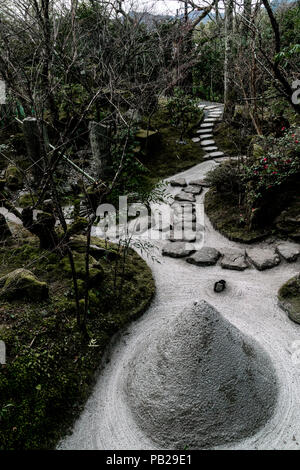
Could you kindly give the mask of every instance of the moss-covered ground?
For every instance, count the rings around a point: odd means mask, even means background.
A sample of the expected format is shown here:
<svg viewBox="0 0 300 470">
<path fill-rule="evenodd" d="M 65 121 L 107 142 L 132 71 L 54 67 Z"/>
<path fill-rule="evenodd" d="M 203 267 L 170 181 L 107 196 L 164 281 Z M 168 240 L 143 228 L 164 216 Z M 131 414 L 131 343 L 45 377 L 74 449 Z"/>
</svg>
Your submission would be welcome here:
<svg viewBox="0 0 300 470">
<path fill-rule="evenodd" d="M 49 286 L 49 299 L 38 303 L 27 300 L 16 300 L 9 303 L 0 302 L 0 339 L 6 343 L 7 360 L 5 365 L 0 366 L 0 449 L 52 449 L 78 415 L 89 393 L 106 346 L 113 334 L 144 312 L 154 295 L 155 287 L 151 272 L 146 263 L 130 248 L 126 255 L 115 244 L 107 247 L 120 253 L 113 262 L 106 257 L 99 260 L 104 275 L 102 281 L 91 289 L 91 300 L 88 313 L 88 326 L 89 340 L 84 339 L 77 327 L 73 289 L 69 278 L 62 268 L 64 264 L 56 253 L 41 251 L 38 247 L 38 241 L 30 236 L 24 237 L 19 235 L 11 245 L 0 249 L 0 276 L 21 267 L 31 270 L 39 280 L 46 281 Z M 93 244 L 103 247 L 103 243 L 98 239 L 92 239 Z M 84 290 L 79 282 L 82 296 Z"/>
<path fill-rule="evenodd" d="M 185 144 L 179 143 L 180 131 L 175 127 L 171 125 L 167 109 L 163 102 L 161 103 L 157 112 L 152 117 L 150 123 L 150 128 L 154 130 L 158 130 L 160 135 L 160 145 L 157 145 L 156 148 L 149 150 L 142 159 L 142 162 L 149 171 L 148 178 L 151 182 L 155 183 L 162 179 L 185 170 L 203 161 L 204 153 L 199 143 L 194 143 L 191 139 L 196 136 L 196 130 L 203 117 L 203 113 L 199 110 L 198 118 L 193 122 L 190 123 L 187 134 L 184 138 Z M 147 128 L 149 122 L 145 121 L 142 126 Z"/>
<path fill-rule="evenodd" d="M 264 238 L 271 233 L 271 229 L 269 230 L 265 228 L 261 230 L 248 230 L 243 221 L 243 208 L 239 204 L 238 198 L 232 195 L 226 197 L 212 188 L 205 194 L 205 211 L 211 222 L 214 228 L 229 239 L 235 241 L 245 243 L 254 243 Z"/>
</svg>

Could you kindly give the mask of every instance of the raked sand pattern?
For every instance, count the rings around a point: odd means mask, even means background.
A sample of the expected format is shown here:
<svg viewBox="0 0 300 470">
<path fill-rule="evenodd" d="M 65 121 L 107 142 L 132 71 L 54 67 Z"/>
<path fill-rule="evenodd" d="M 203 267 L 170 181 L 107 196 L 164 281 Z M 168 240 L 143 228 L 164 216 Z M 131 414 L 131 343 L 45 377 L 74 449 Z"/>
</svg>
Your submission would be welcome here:
<svg viewBox="0 0 300 470">
<path fill-rule="evenodd" d="M 300 449 L 300 353 L 300 326 L 290 321 L 277 304 L 277 292 L 280 286 L 300 271 L 299 246 L 274 240 L 267 241 L 251 246 L 230 241 L 214 230 L 203 210 L 204 195 L 207 190 L 203 181 L 207 172 L 223 161 L 224 155 L 216 155 L 214 150 L 207 152 L 206 161 L 170 179 L 170 192 L 173 197 L 171 204 L 185 204 L 181 200 L 183 192 L 191 199 L 190 206 L 195 204 L 197 215 L 195 226 L 194 208 L 187 209 L 188 221 L 196 232 L 195 238 L 188 241 L 156 241 L 161 263 L 149 260 L 157 286 L 157 293 L 149 309 L 143 316 L 114 338 L 104 360 L 93 391 L 71 433 L 59 445 L 59 449 L 168 449 L 172 448 L 265 449 Z M 205 103 L 206 118 L 214 120 L 203 123 L 197 134 L 202 142 L 201 136 L 213 141 L 213 124 L 221 118 L 222 105 Z M 214 282 L 224 278 L 227 288 L 221 293 L 214 292 Z M 165 249 L 173 249 L 179 256 L 166 254 Z M 248 404 L 244 395 L 245 387 L 250 390 Z M 155 228 L 151 228 L 141 236 L 146 239 Z M 199 362 L 195 361 L 195 351 L 200 351 Z M 198 380 L 191 380 L 191 371 L 195 372 Z M 216 146 L 211 142 L 206 142 L 204 148 Z M 235 375 L 230 364 L 236 360 Z M 212 393 L 212 400 L 208 403 L 207 394 Z M 203 396 L 205 407 L 199 406 Z"/>
</svg>

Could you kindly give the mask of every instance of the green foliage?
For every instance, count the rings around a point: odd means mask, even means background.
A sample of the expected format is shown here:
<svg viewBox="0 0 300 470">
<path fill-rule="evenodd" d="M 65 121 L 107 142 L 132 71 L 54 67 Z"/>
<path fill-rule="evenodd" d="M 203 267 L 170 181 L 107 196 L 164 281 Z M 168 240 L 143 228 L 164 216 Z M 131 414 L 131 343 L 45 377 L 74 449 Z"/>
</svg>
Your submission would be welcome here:
<svg viewBox="0 0 300 470">
<path fill-rule="evenodd" d="M 50 287 L 50 297 L 46 302 L 32 303 L 20 300 L 9 303 L 2 303 L 0 307 L 0 339 L 6 342 L 7 356 L 7 364 L 0 369 L 0 450 L 43 449 L 53 448 L 78 415 L 92 385 L 95 371 L 99 366 L 104 351 L 112 335 L 127 323 L 141 314 L 148 305 L 154 293 L 154 283 L 151 272 L 146 263 L 132 250 L 127 250 L 126 265 L 121 261 L 113 263 L 104 258 L 100 261 L 102 270 L 105 274 L 104 280 L 92 289 L 88 324 L 90 340 L 84 340 L 76 326 L 73 296 L 70 279 L 66 279 L 57 255 L 41 251 L 32 241 L 26 245 L 0 250 L 0 275 L 10 270 L 16 265 L 29 265 L 34 261 L 35 271 L 41 279 L 48 280 Z M 84 295 L 84 283 L 79 281 L 80 294 Z M 93 238 L 92 243 L 103 247 L 103 242 Z M 126 295 L 119 296 L 121 284 Z M 118 246 L 111 244 L 112 249 L 118 250 Z"/>
<path fill-rule="evenodd" d="M 295 175 L 300 174 L 300 144 L 294 129 L 289 129 L 282 137 L 278 138 L 271 136 L 266 137 L 262 140 L 264 153 L 257 158 L 246 160 L 241 169 L 241 177 L 244 184 L 248 188 L 246 197 L 249 205 L 251 205 L 251 210 L 255 209 L 262 199 L 270 189 L 274 189 L 278 190 Z"/>
<path fill-rule="evenodd" d="M 171 124 L 177 128 L 180 132 L 180 141 L 187 135 L 188 130 L 190 130 L 190 122 L 192 122 L 199 117 L 200 119 L 199 111 L 196 100 L 192 99 L 190 96 L 185 94 L 183 90 L 177 87 L 174 91 L 174 96 L 168 101 L 167 106 L 168 111 L 169 115 L 169 120 Z"/>
</svg>

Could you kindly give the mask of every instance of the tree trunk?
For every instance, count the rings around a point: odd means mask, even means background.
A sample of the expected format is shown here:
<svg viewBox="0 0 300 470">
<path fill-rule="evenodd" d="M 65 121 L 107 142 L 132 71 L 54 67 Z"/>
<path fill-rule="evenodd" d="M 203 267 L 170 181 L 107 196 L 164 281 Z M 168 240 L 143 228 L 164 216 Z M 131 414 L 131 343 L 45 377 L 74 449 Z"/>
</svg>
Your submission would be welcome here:
<svg viewBox="0 0 300 470">
<path fill-rule="evenodd" d="M 224 72 L 224 119 L 232 119 L 234 112 L 233 87 L 233 72 L 231 59 L 232 55 L 233 36 L 233 0 L 227 0 L 225 3 L 225 49 Z"/>
</svg>

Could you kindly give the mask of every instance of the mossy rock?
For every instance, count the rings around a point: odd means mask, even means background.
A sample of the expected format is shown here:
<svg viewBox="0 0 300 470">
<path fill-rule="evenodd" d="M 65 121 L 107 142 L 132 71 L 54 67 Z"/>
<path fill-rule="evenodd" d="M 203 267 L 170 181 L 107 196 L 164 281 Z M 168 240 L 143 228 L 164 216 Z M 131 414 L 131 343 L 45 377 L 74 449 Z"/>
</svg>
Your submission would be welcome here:
<svg viewBox="0 0 300 470">
<path fill-rule="evenodd" d="M 110 261 L 117 259 L 121 255 L 117 252 L 116 248 L 109 245 L 105 248 L 104 246 L 99 246 L 100 244 L 98 240 L 97 242 L 90 245 L 90 255 L 97 260 L 104 258 Z M 86 253 L 86 244 L 87 240 L 85 235 L 77 235 L 72 237 L 69 243 L 70 248 L 75 251 L 79 253 Z"/>
<path fill-rule="evenodd" d="M 23 184 L 23 178 L 22 174 L 18 168 L 15 166 L 11 165 L 7 167 L 5 174 L 6 184 L 9 189 L 13 190 L 17 190 L 22 188 Z"/>
<path fill-rule="evenodd" d="M 89 272 L 89 287 L 97 287 L 102 281 L 104 277 L 103 269 L 96 261 L 91 255 L 89 258 L 90 267 Z M 74 263 L 77 277 L 78 279 L 85 280 L 86 271 L 85 258 L 85 254 L 81 253 L 73 252 Z M 72 278 L 72 272 L 70 263 L 68 255 L 61 260 L 60 265 L 61 267 L 69 278 Z"/>
<path fill-rule="evenodd" d="M 299 274 L 289 280 L 279 289 L 278 296 L 279 304 L 282 309 L 287 312 L 290 319 L 299 324 L 300 324 L 300 274 Z"/>
<path fill-rule="evenodd" d="M 0 286 L 2 289 L 0 293 L 0 298 L 7 300 L 13 300 L 25 298 L 31 301 L 39 301 L 44 300 L 48 298 L 48 285 L 44 282 L 40 282 L 32 272 L 25 269 L 21 268 L 15 270 L 0 278 Z"/>
<path fill-rule="evenodd" d="M 68 229 L 69 235 L 74 235 L 82 232 L 87 228 L 88 224 L 88 220 L 82 217 L 78 217 L 78 218 L 74 220 L 74 222 L 70 225 Z"/>
<path fill-rule="evenodd" d="M 31 207 L 37 201 L 37 197 L 35 196 L 33 196 L 29 193 L 25 193 L 27 194 L 24 194 L 19 197 L 17 205 L 22 208 Z"/>
<path fill-rule="evenodd" d="M 160 135 L 158 131 L 149 130 L 143 129 L 139 129 L 137 133 L 136 134 L 136 138 L 137 140 L 140 144 L 142 150 L 151 149 L 151 151 L 159 146 L 160 140 Z"/>
<path fill-rule="evenodd" d="M 256 143 L 253 144 L 253 149 L 252 153 L 254 158 L 256 159 L 260 159 L 264 154 L 265 153 L 263 147 L 259 145 Z"/>
</svg>

